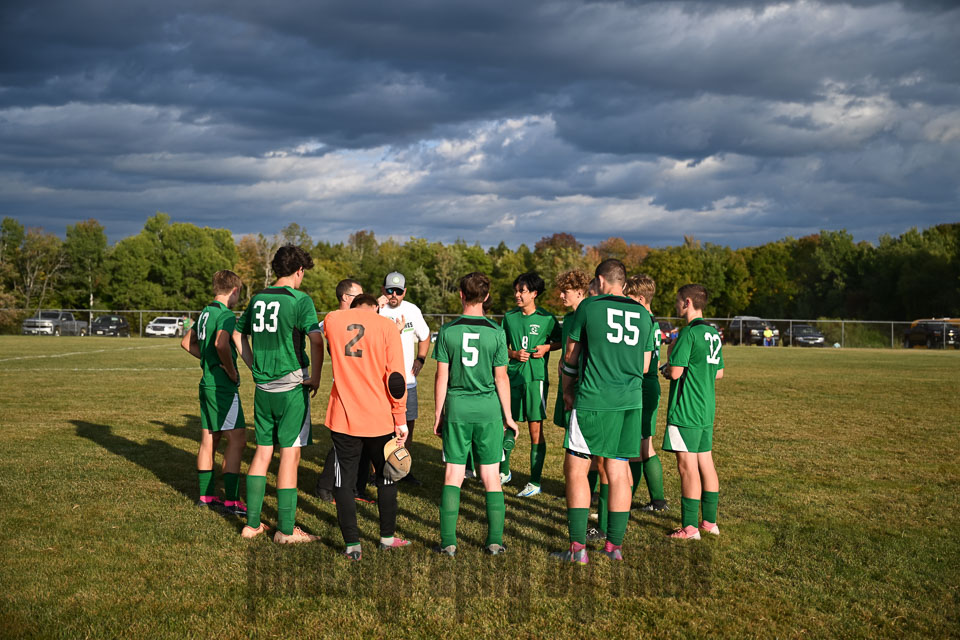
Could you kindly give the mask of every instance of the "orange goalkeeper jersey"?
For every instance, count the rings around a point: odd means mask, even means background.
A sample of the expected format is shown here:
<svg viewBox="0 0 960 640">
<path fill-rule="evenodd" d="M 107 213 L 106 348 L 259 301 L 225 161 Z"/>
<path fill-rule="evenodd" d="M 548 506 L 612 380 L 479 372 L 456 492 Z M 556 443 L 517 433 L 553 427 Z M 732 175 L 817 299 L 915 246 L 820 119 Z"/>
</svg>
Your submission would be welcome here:
<svg viewBox="0 0 960 640">
<path fill-rule="evenodd" d="M 328 344 L 334 381 L 324 424 L 333 431 L 360 437 L 380 436 L 392 432 L 395 425 L 406 425 L 406 396 L 403 352 L 400 333 L 394 322 L 365 308 L 332 311 L 324 318 L 323 327 Z M 390 374 L 396 374 L 394 378 L 391 385 Z"/>
</svg>

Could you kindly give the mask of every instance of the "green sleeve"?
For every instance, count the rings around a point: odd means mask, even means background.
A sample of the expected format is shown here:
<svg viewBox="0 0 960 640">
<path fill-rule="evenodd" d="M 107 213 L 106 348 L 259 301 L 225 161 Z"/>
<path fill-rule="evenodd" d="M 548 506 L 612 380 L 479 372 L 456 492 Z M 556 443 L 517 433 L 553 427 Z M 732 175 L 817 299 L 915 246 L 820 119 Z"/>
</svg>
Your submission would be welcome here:
<svg viewBox="0 0 960 640">
<path fill-rule="evenodd" d="M 721 346 L 719 354 L 719 362 L 718 369 L 724 369 L 723 349 L 721 344 Z"/>
<path fill-rule="evenodd" d="M 685 367 L 689 365 L 690 361 L 692 343 L 691 336 L 692 334 L 686 326 L 679 333 L 675 344 L 671 352 L 669 361 L 671 366 L 676 366 Z"/>
<path fill-rule="evenodd" d="M 319 330 L 319 325 L 317 313 L 311 298 L 305 294 L 298 299 L 298 328 L 302 331 L 306 333 Z"/>
<path fill-rule="evenodd" d="M 438 334 L 433 352 L 433 358 L 438 362 L 449 363 L 449 356 L 446 345 L 446 336 L 447 332 L 442 327 Z"/>
<path fill-rule="evenodd" d="M 508 359 L 505 333 L 500 329 L 497 333 L 497 348 L 494 357 L 493 367 L 506 366 L 508 363 Z"/>
<path fill-rule="evenodd" d="M 236 330 L 243 334 L 248 335 L 250 334 L 250 314 L 252 313 L 253 305 L 251 300 L 251 304 L 248 306 L 239 319 L 236 324 Z"/>
<path fill-rule="evenodd" d="M 515 329 L 514 324 L 514 320 L 515 314 L 508 313 L 504 315 L 502 323 L 502 327 L 505 333 L 505 335 L 514 333 Z M 513 344 L 512 345 L 512 341 L 508 341 L 509 346 L 514 350 L 518 350 L 518 346 Z"/>
<path fill-rule="evenodd" d="M 647 312 L 650 323 L 647 329 L 647 336 L 645 344 L 643 348 L 644 352 L 652 352 L 656 349 L 654 324 L 652 316 Z"/>
<path fill-rule="evenodd" d="M 232 333 L 237 323 L 236 318 L 232 312 L 227 311 L 221 314 L 222 321 L 221 319 L 219 330 L 227 331 L 227 333 Z"/>
<path fill-rule="evenodd" d="M 568 334 L 568 338 L 576 342 L 581 342 L 581 334 L 583 327 L 586 314 L 586 308 L 588 305 L 588 300 L 583 300 L 578 307 L 576 311 L 572 314 L 570 330 Z"/>
<path fill-rule="evenodd" d="M 562 338 L 562 328 L 556 317 L 551 315 L 552 325 L 548 340 L 548 343 L 556 343 L 561 342 Z"/>
</svg>

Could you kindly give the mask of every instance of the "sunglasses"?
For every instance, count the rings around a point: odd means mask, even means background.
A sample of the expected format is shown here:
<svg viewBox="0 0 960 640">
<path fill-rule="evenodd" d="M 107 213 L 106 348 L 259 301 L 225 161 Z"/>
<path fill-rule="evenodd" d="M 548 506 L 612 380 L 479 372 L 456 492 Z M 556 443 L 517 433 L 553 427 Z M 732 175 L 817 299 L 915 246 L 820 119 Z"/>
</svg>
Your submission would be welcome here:
<svg viewBox="0 0 960 640">
<path fill-rule="evenodd" d="M 403 294 L 404 290 L 405 289 L 399 288 L 387 288 L 385 290 L 388 295 L 399 295 Z"/>
</svg>

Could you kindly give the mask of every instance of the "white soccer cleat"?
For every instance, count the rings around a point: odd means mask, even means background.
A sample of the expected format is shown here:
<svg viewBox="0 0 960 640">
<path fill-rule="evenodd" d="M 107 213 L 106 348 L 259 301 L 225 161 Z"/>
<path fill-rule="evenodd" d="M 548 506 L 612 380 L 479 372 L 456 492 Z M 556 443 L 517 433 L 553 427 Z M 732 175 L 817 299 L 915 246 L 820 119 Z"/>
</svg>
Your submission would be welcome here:
<svg viewBox="0 0 960 640">
<path fill-rule="evenodd" d="M 529 497 L 534 496 L 541 493 L 541 487 L 528 482 L 521 491 L 517 493 L 517 497 Z"/>
<path fill-rule="evenodd" d="M 509 484 L 512 479 L 512 471 L 505 474 L 500 472 L 500 479 L 501 485 Z"/>
</svg>

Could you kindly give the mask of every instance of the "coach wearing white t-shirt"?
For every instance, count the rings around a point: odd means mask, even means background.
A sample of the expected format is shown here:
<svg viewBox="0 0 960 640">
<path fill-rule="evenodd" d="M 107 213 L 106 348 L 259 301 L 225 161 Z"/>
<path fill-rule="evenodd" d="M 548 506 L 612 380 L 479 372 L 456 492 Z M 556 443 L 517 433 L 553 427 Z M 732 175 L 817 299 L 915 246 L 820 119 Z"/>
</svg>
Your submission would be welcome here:
<svg viewBox="0 0 960 640">
<path fill-rule="evenodd" d="M 407 402 L 406 407 L 406 417 L 409 433 L 406 446 L 411 447 L 415 422 L 418 415 L 417 388 L 416 378 L 424 363 L 430 348 L 430 330 L 424 319 L 421 311 L 416 305 L 404 300 L 406 289 L 404 276 L 398 272 L 391 272 L 386 276 L 383 286 L 383 304 L 379 314 L 395 321 L 400 329 L 406 375 Z M 408 474 L 401 480 L 417 486 L 421 484 L 412 474 Z M 416 342 L 416 357 L 414 355 Z"/>
</svg>

